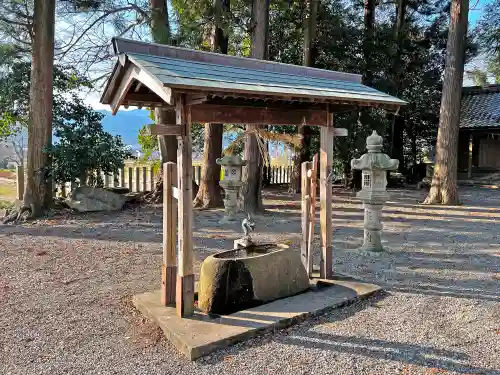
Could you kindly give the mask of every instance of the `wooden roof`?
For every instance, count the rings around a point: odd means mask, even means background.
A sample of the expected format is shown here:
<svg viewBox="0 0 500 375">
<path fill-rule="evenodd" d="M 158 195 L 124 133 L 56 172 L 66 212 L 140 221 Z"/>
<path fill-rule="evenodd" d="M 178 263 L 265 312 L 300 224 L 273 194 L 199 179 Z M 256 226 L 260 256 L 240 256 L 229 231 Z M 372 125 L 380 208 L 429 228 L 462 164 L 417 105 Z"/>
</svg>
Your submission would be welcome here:
<svg viewBox="0 0 500 375">
<path fill-rule="evenodd" d="M 328 104 L 329 111 L 352 109 L 363 106 L 375 106 L 395 111 L 406 102 L 361 84 L 361 77 L 358 75 L 239 57 L 224 55 L 157 44 L 138 42 L 115 37 L 113 44 L 118 60 L 101 98 L 102 104 L 110 104 L 114 114 L 122 104 L 153 107 L 173 105 L 173 96 L 179 93 L 188 94 L 188 104 L 242 105 L 279 111 L 289 109 L 314 110 L 324 110 Z"/>
</svg>

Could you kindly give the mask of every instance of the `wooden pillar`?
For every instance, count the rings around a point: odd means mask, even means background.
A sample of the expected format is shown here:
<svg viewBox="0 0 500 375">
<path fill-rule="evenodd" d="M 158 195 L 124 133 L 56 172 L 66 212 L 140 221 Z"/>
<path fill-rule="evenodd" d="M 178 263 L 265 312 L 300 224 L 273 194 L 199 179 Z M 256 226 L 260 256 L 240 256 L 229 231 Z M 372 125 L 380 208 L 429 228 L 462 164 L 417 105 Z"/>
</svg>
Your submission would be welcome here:
<svg viewBox="0 0 500 375">
<path fill-rule="evenodd" d="M 24 193 L 24 167 L 20 165 L 19 164 L 16 168 L 17 189 L 17 197 L 16 195 L 17 200 L 22 201 L 23 201 Z"/>
<path fill-rule="evenodd" d="M 140 169 L 139 167 L 135 167 L 135 184 L 136 192 L 140 192 L 141 191 L 140 186 Z"/>
<path fill-rule="evenodd" d="M 150 178 L 150 191 L 153 191 L 155 188 L 155 181 L 154 168 L 152 165 L 149 170 Z"/>
<path fill-rule="evenodd" d="M 177 184 L 177 165 L 171 161 L 164 164 L 163 171 L 164 176 L 163 179 L 163 253 L 162 276 L 161 301 L 162 305 L 174 305 L 176 301 L 176 288 L 177 266 L 176 262 L 177 236 L 177 203 L 173 193 L 173 186 Z"/>
<path fill-rule="evenodd" d="M 176 308 L 179 316 L 184 317 L 193 315 L 194 311 L 194 285 L 192 232 L 193 228 L 192 183 L 193 178 L 192 157 L 191 122 L 190 107 L 185 105 L 185 93 L 176 97 L 175 103 L 176 109 L 176 124 L 182 126 L 182 131 L 183 135 L 177 137 L 178 141 L 177 159 L 178 175 L 178 187 L 179 191 L 178 204 L 178 247 L 179 251 L 176 300 Z"/>
<path fill-rule="evenodd" d="M 119 186 L 121 187 L 125 187 L 125 169 L 123 168 L 121 168 L 120 173 L 120 179 Z"/>
<path fill-rule="evenodd" d="M 307 250 L 308 248 L 307 261 L 307 266 L 306 268 L 310 278 L 312 277 L 313 267 L 313 256 L 312 251 L 315 228 L 316 212 L 315 208 L 316 204 L 317 178 L 317 174 L 318 154 L 315 154 L 313 158 L 313 162 L 311 163 L 311 167 L 307 173 L 308 180 L 310 188 L 309 189 L 310 193 L 309 224 L 308 239 L 308 243 Z"/>
<path fill-rule="evenodd" d="M 332 278 L 332 184 L 328 177 L 332 169 L 333 161 L 333 143 L 334 137 L 333 114 L 327 112 L 328 120 L 328 127 L 321 127 L 320 140 L 320 212 L 321 242 L 322 248 L 320 266 L 320 278 Z"/>
<path fill-rule="evenodd" d="M 301 183 L 301 230 L 302 235 L 301 248 L 301 259 L 304 266 L 308 271 L 308 257 L 309 251 L 308 247 L 309 241 L 309 222 L 310 214 L 309 216 L 310 208 L 310 186 L 309 179 L 307 173 L 310 168 L 311 164 L 310 162 L 303 162 L 301 165 L 301 174 L 302 178 Z"/>
<path fill-rule="evenodd" d="M 134 168 L 130 167 L 128 169 L 128 186 L 127 186 L 130 192 L 134 191 L 133 190 L 133 169 Z"/>
<path fill-rule="evenodd" d="M 143 192 L 147 191 L 147 167 L 145 166 L 143 167 L 142 168 L 142 182 Z"/>
<path fill-rule="evenodd" d="M 468 178 L 470 179 L 472 178 L 472 174 L 473 156 L 473 134 L 471 130 L 469 138 L 468 158 Z"/>
</svg>

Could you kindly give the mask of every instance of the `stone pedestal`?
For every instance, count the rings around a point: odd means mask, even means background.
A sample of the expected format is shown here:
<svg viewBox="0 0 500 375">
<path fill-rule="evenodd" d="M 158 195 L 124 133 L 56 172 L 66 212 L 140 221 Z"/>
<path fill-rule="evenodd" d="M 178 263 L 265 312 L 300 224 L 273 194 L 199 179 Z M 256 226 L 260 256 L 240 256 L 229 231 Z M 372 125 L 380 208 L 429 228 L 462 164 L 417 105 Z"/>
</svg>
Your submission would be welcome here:
<svg viewBox="0 0 500 375">
<path fill-rule="evenodd" d="M 238 194 L 242 184 L 238 182 L 234 181 L 228 181 L 224 180 L 220 182 L 220 186 L 224 189 L 225 193 L 224 202 L 225 213 L 223 218 L 221 219 L 220 223 L 228 223 L 233 222 L 237 220 L 236 214 L 238 213 Z"/>
<path fill-rule="evenodd" d="M 378 252 L 384 250 L 381 242 L 381 231 L 383 227 L 381 220 L 381 212 L 383 205 L 381 204 L 374 204 L 364 203 L 364 242 L 361 250 L 372 251 Z"/>
</svg>

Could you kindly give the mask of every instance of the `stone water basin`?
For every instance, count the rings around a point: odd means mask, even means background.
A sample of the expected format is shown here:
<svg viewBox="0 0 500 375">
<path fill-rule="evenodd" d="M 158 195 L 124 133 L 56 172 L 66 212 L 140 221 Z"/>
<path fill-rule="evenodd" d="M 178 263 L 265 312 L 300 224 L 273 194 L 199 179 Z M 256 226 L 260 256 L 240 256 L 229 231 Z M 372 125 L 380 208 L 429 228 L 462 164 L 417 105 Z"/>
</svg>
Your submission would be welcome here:
<svg viewBox="0 0 500 375">
<path fill-rule="evenodd" d="M 306 271 L 300 259 L 300 253 L 283 244 L 257 244 L 234 250 L 224 251 L 207 257 L 202 264 L 199 283 L 198 307 L 207 313 L 222 315 L 257 306 L 266 302 L 300 293 L 308 289 L 310 285 Z"/>
</svg>

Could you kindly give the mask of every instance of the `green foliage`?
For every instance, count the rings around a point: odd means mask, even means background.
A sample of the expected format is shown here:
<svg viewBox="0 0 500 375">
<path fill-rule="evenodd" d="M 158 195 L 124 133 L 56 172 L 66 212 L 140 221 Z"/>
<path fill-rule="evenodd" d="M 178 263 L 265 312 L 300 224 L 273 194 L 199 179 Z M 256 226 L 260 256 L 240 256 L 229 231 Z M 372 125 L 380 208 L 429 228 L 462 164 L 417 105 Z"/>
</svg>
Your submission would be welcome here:
<svg viewBox="0 0 500 375">
<path fill-rule="evenodd" d="M 482 52 L 484 52 L 486 56 L 487 66 L 487 71 L 494 77 L 495 83 L 500 83 L 500 0 L 493 0 L 491 3 L 487 4 L 482 14 L 483 15 L 473 33 L 477 35 L 477 40 L 481 48 Z"/>
<path fill-rule="evenodd" d="M 101 122 L 103 115 L 80 103 L 71 108 L 71 120 L 58 124 L 55 130 L 55 135 L 58 139 L 57 143 L 47 149 L 53 163 L 47 174 L 57 183 L 84 181 L 88 176 L 91 184 L 102 185 L 101 172 L 108 175 L 117 173 L 124 165 L 124 160 L 131 156 L 119 136 L 114 136 L 104 131 Z"/>
<path fill-rule="evenodd" d="M 148 134 L 148 128 L 147 130 L 148 125 L 143 125 L 139 130 L 137 140 L 145 159 L 146 160 L 150 159 L 153 153 L 159 149 L 157 137 L 152 135 Z M 154 111 L 151 111 L 149 116 L 154 122 Z"/>
<path fill-rule="evenodd" d="M 30 82 L 31 64 L 23 61 L 17 61 L 4 65 L 5 73 L 0 75 L 0 140 L 16 134 L 23 128 L 27 128 L 29 109 L 29 100 Z M 91 87 L 90 81 L 78 74 L 74 68 L 55 66 L 53 80 L 54 87 L 53 102 L 53 112 L 54 126 L 61 124 L 68 119 L 69 108 L 80 101 L 78 95 L 81 90 Z"/>
<path fill-rule="evenodd" d="M 101 122 L 103 115 L 93 110 L 84 104 L 79 96 L 82 89 L 91 87 L 89 81 L 80 75 L 73 68 L 54 66 L 54 93 L 53 122 L 54 134 L 57 139 L 56 144 L 46 148 L 52 160 L 52 167 L 43 173 L 53 178 L 57 183 L 70 182 L 75 182 L 86 174 L 97 174 L 96 182 L 99 183 L 101 171 L 108 174 L 117 172 L 123 165 L 123 161 L 129 154 L 122 142 L 120 137 L 114 137 L 103 130 Z M 31 67 L 29 62 L 17 61 L 4 66 L 4 74 L 0 76 L 0 138 L 12 137 L 27 127 L 29 108 L 30 74 Z"/>
<path fill-rule="evenodd" d="M 485 86 L 489 83 L 488 82 L 487 72 L 481 70 L 477 68 L 476 68 L 466 73 L 473 79 L 475 85 L 478 86 Z"/>
<path fill-rule="evenodd" d="M 488 62 L 487 71 L 493 76 L 495 84 L 500 84 L 500 59 L 496 60 L 491 60 Z"/>
</svg>

